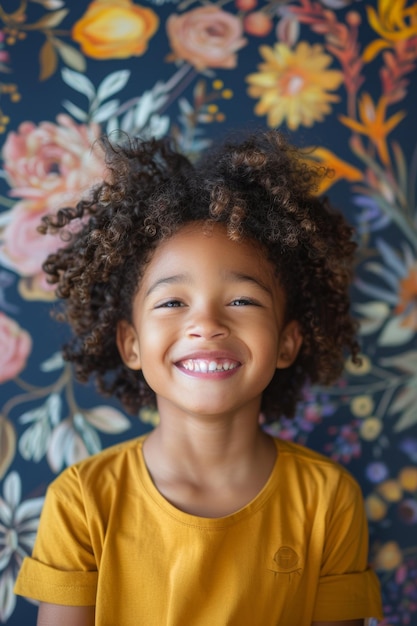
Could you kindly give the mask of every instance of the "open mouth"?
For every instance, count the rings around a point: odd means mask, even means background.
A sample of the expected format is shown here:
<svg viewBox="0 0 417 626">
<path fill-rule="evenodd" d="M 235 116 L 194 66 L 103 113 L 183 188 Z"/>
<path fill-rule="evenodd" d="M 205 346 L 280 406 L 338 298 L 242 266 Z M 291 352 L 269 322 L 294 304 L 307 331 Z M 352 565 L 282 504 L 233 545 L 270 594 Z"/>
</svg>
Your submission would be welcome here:
<svg viewBox="0 0 417 626">
<path fill-rule="evenodd" d="M 185 359 L 187 360 L 181 361 L 177 364 L 180 368 L 187 370 L 185 371 L 194 372 L 209 373 L 224 372 L 236 369 L 240 366 L 240 362 L 226 359 Z"/>
</svg>

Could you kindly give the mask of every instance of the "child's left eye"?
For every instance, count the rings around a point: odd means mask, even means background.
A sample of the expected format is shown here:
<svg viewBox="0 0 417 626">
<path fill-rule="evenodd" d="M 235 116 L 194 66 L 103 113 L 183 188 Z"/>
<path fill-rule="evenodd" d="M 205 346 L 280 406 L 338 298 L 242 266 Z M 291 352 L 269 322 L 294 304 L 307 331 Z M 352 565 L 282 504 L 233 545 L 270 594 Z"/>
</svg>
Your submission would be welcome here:
<svg viewBox="0 0 417 626">
<path fill-rule="evenodd" d="M 236 298 L 231 302 L 231 306 L 236 306 L 241 307 L 239 306 L 255 305 L 256 307 L 257 303 L 256 302 L 249 298 Z"/>
</svg>

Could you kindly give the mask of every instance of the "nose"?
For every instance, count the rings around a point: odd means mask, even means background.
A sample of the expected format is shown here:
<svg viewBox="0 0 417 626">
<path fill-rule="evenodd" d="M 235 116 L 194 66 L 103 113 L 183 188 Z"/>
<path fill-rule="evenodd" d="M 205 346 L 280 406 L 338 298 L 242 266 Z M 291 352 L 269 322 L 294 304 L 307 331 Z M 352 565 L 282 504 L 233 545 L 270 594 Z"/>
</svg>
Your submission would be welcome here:
<svg viewBox="0 0 417 626">
<path fill-rule="evenodd" d="M 230 331 L 225 318 L 217 308 L 212 306 L 205 306 L 204 308 L 194 311 L 188 321 L 187 332 L 187 336 L 192 338 L 215 339 L 224 338 L 228 336 Z"/>
</svg>

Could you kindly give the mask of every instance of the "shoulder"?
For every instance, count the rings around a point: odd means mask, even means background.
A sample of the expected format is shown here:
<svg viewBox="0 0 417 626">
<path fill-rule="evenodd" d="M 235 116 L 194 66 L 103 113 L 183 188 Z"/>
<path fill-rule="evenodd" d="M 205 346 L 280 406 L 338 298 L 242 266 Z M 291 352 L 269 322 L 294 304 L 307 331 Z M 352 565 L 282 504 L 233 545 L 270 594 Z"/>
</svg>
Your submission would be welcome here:
<svg viewBox="0 0 417 626">
<path fill-rule="evenodd" d="M 63 499 L 73 498 L 75 492 L 85 495 L 89 493 L 98 493 L 103 489 L 122 484 L 129 480 L 133 480 L 139 470 L 142 445 L 145 435 L 119 444 L 114 445 L 67 468 L 49 485 L 48 491 Z"/>
<path fill-rule="evenodd" d="M 338 492 L 342 497 L 342 491 L 344 496 L 350 494 L 350 498 L 356 498 L 361 495 L 361 490 L 359 485 L 356 480 L 347 469 L 331 459 L 317 452 L 299 444 L 284 440 L 276 439 L 280 469 L 284 473 L 287 480 L 295 480 L 299 483 L 317 489 L 321 489 L 329 495 Z"/>
</svg>

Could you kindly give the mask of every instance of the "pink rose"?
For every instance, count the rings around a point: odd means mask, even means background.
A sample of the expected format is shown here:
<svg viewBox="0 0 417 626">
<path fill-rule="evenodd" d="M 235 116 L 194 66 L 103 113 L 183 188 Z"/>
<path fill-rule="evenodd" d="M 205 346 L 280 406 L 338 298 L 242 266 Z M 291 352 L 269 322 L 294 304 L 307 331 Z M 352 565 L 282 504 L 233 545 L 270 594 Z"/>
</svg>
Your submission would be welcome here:
<svg viewBox="0 0 417 626">
<path fill-rule="evenodd" d="M 242 24 L 239 18 L 214 6 L 203 6 L 195 9 L 181 15 L 171 15 L 167 21 L 167 32 L 173 52 L 177 58 L 187 61 L 196 68 L 200 70 L 209 67 L 230 69 L 236 67 L 237 62 L 236 51 L 246 45 L 247 41 L 242 35 Z"/>
<path fill-rule="evenodd" d="M 42 265 L 48 255 L 56 251 L 64 243 L 59 235 L 48 234 L 44 235 L 39 233 L 37 229 L 41 222 L 41 218 L 50 212 L 45 207 L 43 202 L 34 200 L 24 200 L 14 205 L 9 214 L 10 219 L 1 236 L 0 262 L 6 267 L 12 270 L 25 279 L 21 287 L 21 296 L 30 299 L 53 299 L 53 292 L 55 287 L 47 282 L 45 274 L 42 269 Z M 80 225 L 80 220 L 74 220 L 69 227 L 73 233 Z M 62 204 L 58 201 L 63 197 L 59 194 L 52 199 L 56 206 Z"/>
<path fill-rule="evenodd" d="M 12 379 L 24 369 L 29 354 L 32 346 L 31 336 L 14 321 L 0 311 L 0 384 L 8 380 Z"/>
<path fill-rule="evenodd" d="M 4 167 L 12 187 L 11 196 L 24 198 L 9 211 L 9 220 L 1 235 L 0 261 L 22 277 L 19 285 L 21 296 L 31 299 L 53 299 L 53 287 L 47 283 L 41 267 L 48 254 L 54 252 L 63 244 L 59 237 L 51 235 L 42 235 L 36 231 L 42 216 L 53 213 L 63 206 L 73 206 L 79 201 L 86 190 L 105 176 L 104 154 L 100 152 L 93 152 L 92 145 L 99 135 L 99 128 L 96 124 L 86 125 L 77 125 L 68 115 L 58 115 L 57 120 L 58 124 L 43 122 L 37 126 L 31 122 L 25 122 L 20 125 L 17 133 L 10 132 L 3 148 Z"/>
<path fill-rule="evenodd" d="M 4 265 L 22 276 L 33 276 L 41 273 L 41 266 L 47 255 L 55 251 L 62 242 L 59 237 L 52 235 L 43 235 L 36 231 L 41 222 L 41 217 L 47 214 L 42 202 L 31 200 L 24 200 L 16 204 L 10 211 L 10 219 L 1 236 L 2 246 L 0 259 Z"/>
<path fill-rule="evenodd" d="M 62 114 L 57 117 L 58 125 L 51 122 L 42 122 L 37 126 L 29 121 L 21 123 L 17 132 L 10 132 L 3 148 L 4 168 L 7 174 L 12 188 L 10 195 L 17 197 L 46 200 L 51 193 L 63 193 L 64 203 L 70 204 L 79 199 L 81 193 L 95 181 L 103 178 L 104 168 L 103 158 L 92 151 L 92 145 L 101 132 L 97 124 L 78 125 L 69 116 Z"/>
</svg>

